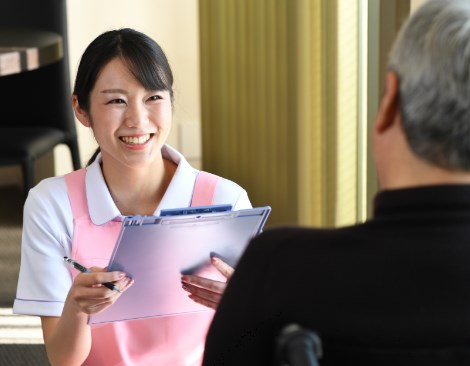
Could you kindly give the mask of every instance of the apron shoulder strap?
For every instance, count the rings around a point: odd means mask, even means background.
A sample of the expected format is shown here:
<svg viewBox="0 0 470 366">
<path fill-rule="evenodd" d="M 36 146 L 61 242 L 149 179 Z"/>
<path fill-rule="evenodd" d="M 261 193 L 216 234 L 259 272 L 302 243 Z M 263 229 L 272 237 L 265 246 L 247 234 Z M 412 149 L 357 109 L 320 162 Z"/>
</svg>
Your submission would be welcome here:
<svg viewBox="0 0 470 366">
<path fill-rule="evenodd" d="M 201 206 L 212 205 L 214 201 L 215 192 L 217 184 L 220 178 L 219 176 L 203 171 L 199 171 L 194 187 L 193 194 L 191 202 L 191 207 L 197 206 Z"/>
<path fill-rule="evenodd" d="M 64 176 L 67 188 L 69 198 L 71 205 L 74 218 L 77 218 L 88 214 L 88 210 L 86 198 L 85 183 L 86 170 L 87 169 L 83 168 L 67 174 Z"/>
</svg>

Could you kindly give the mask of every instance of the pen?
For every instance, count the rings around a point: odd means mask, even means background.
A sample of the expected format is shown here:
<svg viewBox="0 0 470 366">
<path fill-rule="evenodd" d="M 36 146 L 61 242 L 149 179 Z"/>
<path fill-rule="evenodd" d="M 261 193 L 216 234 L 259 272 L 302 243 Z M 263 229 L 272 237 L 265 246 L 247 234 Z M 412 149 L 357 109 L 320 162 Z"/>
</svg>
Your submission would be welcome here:
<svg viewBox="0 0 470 366">
<path fill-rule="evenodd" d="M 64 261 L 69 264 L 73 266 L 74 268 L 83 273 L 89 273 L 92 271 L 91 270 L 72 259 L 67 257 L 64 257 Z M 121 291 L 116 287 L 114 283 L 110 282 L 109 282 L 101 284 L 111 290 L 116 291 L 120 293 Z"/>
</svg>

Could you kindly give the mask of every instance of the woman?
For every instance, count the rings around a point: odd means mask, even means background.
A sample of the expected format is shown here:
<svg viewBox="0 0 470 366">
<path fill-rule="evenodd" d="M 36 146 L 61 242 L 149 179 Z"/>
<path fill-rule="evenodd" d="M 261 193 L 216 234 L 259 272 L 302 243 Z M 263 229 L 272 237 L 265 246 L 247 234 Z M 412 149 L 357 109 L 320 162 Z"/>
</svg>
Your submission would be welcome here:
<svg viewBox="0 0 470 366">
<path fill-rule="evenodd" d="M 91 128 L 99 148 L 86 170 L 82 169 L 65 176 L 46 179 L 29 192 L 24 211 L 22 255 L 17 295 L 14 306 L 14 312 L 40 316 L 47 353 L 52 365 L 200 365 L 205 334 L 212 316 L 212 312 L 114 323 L 98 326 L 88 326 L 87 317 L 111 306 L 133 282 L 121 272 L 105 272 L 124 215 L 158 215 L 161 209 L 190 206 L 199 172 L 188 164 L 182 155 L 165 143 L 170 131 L 172 119 L 173 79 L 171 70 L 164 53 L 157 43 L 145 35 L 132 29 L 108 31 L 97 37 L 86 49 L 79 64 L 72 101 L 76 117 L 86 127 Z M 211 204 L 229 203 L 236 210 L 251 207 L 246 191 L 231 181 L 219 178 Z M 182 278 L 187 282 L 193 280 L 204 286 L 199 293 L 210 293 L 213 288 L 219 289 L 207 298 L 215 302 L 209 303 L 198 296 L 189 296 L 214 308 L 226 284 L 193 278 Z M 87 267 L 92 267 L 92 273 L 80 273 L 70 270 L 62 260 L 65 256 L 74 258 Z M 112 281 L 122 292 L 113 291 L 100 284 Z M 196 292 L 190 283 L 182 286 L 188 291 Z"/>
</svg>

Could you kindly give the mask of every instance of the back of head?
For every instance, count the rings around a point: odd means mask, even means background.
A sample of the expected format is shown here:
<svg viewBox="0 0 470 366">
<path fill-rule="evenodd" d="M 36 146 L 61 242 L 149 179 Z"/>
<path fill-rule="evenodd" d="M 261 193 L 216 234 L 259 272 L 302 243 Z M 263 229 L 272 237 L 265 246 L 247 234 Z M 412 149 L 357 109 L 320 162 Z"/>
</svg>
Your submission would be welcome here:
<svg viewBox="0 0 470 366">
<path fill-rule="evenodd" d="M 399 90 L 399 98 L 405 134 L 411 148 L 418 156 L 432 164 L 450 170 L 470 170 L 470 0 L 428 0 L 411 17 L 403 26 L 391 52 L 389 60 L 389 69 L 397 74 L 400 83 Z"/>
</svg>

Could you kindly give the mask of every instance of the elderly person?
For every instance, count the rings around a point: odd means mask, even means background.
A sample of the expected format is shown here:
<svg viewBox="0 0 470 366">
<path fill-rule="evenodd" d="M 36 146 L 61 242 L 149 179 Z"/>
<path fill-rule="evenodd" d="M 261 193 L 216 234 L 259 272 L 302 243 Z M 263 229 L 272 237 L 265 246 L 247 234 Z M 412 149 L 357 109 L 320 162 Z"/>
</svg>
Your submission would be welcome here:
<svg viewBox="0 0 470 366">
<path fill-rule="evenodd" d="M 337 229 L 285 228 L 268 230 L 253 240 L 239 263 L 222 299 L 208 334 L 203 365 L 271 365 L 275 351 L 275 338 L 287 323 L 294 322 L 317 332 L 323 341 L 324 355 L 320 365 L 470 365 L 470 20 L 470 0 L 428 0 L 404 25 L 390 54 L 386 88 L 372 132 L 374 153 L 381 189 L 375 198 L 374 217 L 362 224 Z"/>
</svg>

